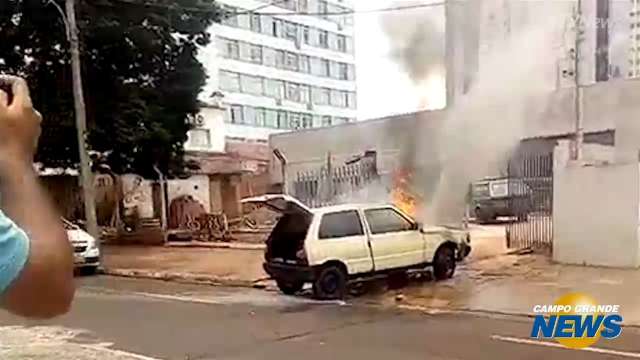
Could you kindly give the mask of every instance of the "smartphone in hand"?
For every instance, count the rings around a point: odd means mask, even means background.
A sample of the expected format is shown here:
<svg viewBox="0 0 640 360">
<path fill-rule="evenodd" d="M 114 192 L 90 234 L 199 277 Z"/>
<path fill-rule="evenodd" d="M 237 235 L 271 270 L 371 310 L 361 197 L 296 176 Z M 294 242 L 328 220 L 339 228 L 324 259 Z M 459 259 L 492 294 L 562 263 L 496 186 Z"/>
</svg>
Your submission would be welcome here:
<svg viewBox="0 0 640 360">
<path fill-rule="evenodd" d="M 8 96 L 8 102 L 10 105 L 13 101 L 14 96 L 12 88 L 13 88 L 13 83 L 15 80 L 15 78 L 11 76 L 5 75 L 0 74 L 0 90 L 4 91 Z"/>
</svg>

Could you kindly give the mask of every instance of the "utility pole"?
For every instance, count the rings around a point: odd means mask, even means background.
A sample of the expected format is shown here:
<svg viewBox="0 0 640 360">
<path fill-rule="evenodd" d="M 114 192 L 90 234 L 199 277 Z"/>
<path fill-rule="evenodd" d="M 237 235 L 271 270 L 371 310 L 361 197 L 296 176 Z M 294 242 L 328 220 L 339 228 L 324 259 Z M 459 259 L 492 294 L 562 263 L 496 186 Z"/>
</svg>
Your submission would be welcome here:
<svg viewBox="0 0 640 360">
<path fill-rule="evenodd" d="M 581 160 L 584 137 L 584 130 L 583 126 L 584 122 L 584 112 L 583 103 L 584 99 L 582 86 L 580 82 L 580 74 L 581 50 L 583 30 L 582 27 L 583 22 L 582 15 L 582 0 L 577 0 L 577 7 L 575 13 L 574 23 L 575 29 L 574 62 L 574 69 L 575 91 L 574 99 L 575 115 L 575 129 L 574 148 L 572 154 L 572 160 Z"/>
<path fill-rule="evenodd" d="M 632 25 L 632 49 L 631 53 L 632 57 L 632 77 L 638 77 L 639 75 L 638 68 L 639 64 L 637 56 L 638 54 L 638 28 L 637 24 L 638 16 L 638 0 L 633 0 L 633 7 L 632 11 L 633 15 L 631 19 Z"/>
<path fill-rule="evenodd" d="M 79 43 L 79 39 L 75 8 L 75 0 L 66 0 L 66 22 L 68 38 L 70 46 L 75 114 L 77 136 L 80 161 L 80 178 L 83 191 L 85 219 L 88 232 L 96 239 L 100 239 L 98 229 L 95 202 L 95 195 L 93 177 L 90 167 L 90 161 L 86 145 L 86 111 L 82 83 L 81 65 Z"/>
<path fill-rule="evenodd" d="M 455 63 L 456 55 L 456 50 L 457 32 L 456 26 L 461 26 L 461 24 L 457 22 L 458 18 L 453 19 L 456 15 L 456 9 L 453 8 L 455 5 L 453 0 L 445 0 L 445 48 L 446 96 L 446 108 L 452 108 L 455 101 L 457 76 L 456 71 L 458 68 Z"/>
</svg>

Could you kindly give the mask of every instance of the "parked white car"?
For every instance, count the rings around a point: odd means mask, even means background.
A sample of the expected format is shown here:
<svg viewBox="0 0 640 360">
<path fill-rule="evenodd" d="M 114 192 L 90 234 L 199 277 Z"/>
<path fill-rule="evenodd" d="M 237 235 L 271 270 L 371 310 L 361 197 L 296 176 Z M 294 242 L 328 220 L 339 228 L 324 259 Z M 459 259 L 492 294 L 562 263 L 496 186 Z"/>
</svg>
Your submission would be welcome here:
<svg viewBox="0 0 640 360">
<path fill-rule="evenodd" d="M 469 241 L 466 231 L 455 231 L 440 227 L 424 228 L 392 205 L 360 205 L 352 204 L 310 209 L 294 198 L 285 195 L 277 194 L 244 199 L 243 203 L 267 207 L 282 214 L 267 241 L 264 269 L 274 279 L 285 294 L 294 294 L 302 289 L 305 283 L 312 283 L 315 297 L 321 299 L 336 299 L 345 297 L 348 281 L 357 281 L 381 275 L 431 267 L 435 278 L 439 280 L 451 278 L 455 271 L 457 253 L 461 242 Z"/>
<path fill-rule="evenodd" d="M 100 252 L 97 244 L 97 240 L 78 226 L 65 219 L 62 219 L 64 227 L 67 232 L 68 237 L 74 249 L 74 263 L 75 267 L 89 273 L 95 273 L 100 264 Z"/>
</svg>

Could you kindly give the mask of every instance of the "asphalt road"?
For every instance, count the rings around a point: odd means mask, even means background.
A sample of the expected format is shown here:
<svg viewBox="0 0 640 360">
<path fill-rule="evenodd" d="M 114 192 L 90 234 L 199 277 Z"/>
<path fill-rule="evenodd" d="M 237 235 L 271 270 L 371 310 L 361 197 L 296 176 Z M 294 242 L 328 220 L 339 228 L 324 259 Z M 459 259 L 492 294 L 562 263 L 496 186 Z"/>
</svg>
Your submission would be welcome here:
<svg viewBox="0 0 640 360">
<path fill-rule="evenodd" d="M 290 297 L 262 290 L 201 287 L 142 280 L 103 277 L 79 278 L 80 288 L 71 314 L 54 321 L 43 323 L 27 322 L 4 313 L 0 314 L 0 359 L 73 359 L 138 360 L 279 359 L 366 359 L 370 360 L 409 359 L 615 359 L 640 358 L 640 332 L 633 328 L 625 328 L 620 338 L 613 341 L 601 340 L 593 351 L 573 350 L 556 347 L 556 343 L 529 343 L 531 319 L 465 314 L 427 314 L 408 310 L 376 308 L 364 305 L 357 299 L 351 303 L 320 303 L 304 298 Z"/>
</svg>

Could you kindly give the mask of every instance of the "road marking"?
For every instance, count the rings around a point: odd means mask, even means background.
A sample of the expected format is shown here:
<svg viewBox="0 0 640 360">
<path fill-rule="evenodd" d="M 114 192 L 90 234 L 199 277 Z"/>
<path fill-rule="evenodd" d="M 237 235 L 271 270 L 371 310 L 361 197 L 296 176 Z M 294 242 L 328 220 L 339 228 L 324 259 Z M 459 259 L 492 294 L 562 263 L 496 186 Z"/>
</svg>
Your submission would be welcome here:
<svg viewBox="0 0 640 360">
<path fill-rule="evenodd" d="M 559 348 L 567 350 L 573 350 L 590 352 L 609 355 L 614 355 L 623 357 L 634 358 L 640 359 L 640 353 L 629 352 L 607 349 L 590 347 L 578 349 L 574 349 L 568 348 L 558 343 L 541 341 L 529 339 L 512 337 L 503 336 L 497 335 L 492 335 L 490 339 L 520 344 L 543 346 L 555 348 Z"/>
</svg>

